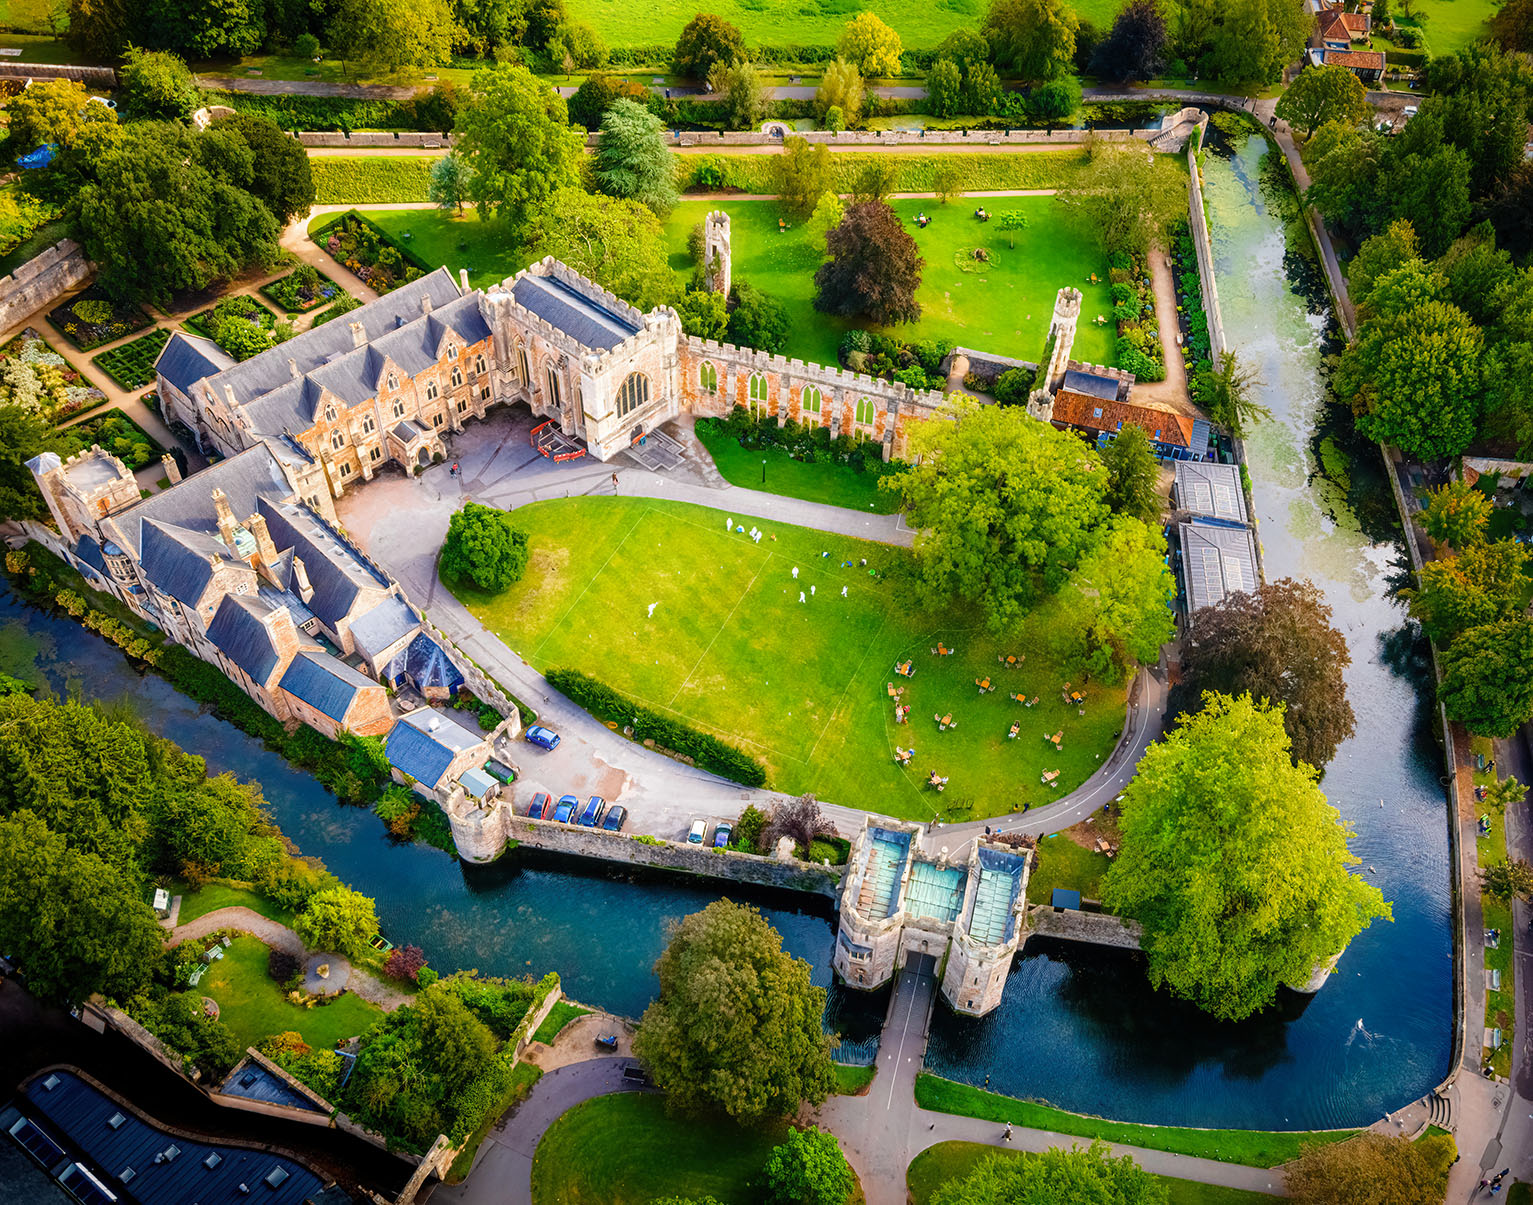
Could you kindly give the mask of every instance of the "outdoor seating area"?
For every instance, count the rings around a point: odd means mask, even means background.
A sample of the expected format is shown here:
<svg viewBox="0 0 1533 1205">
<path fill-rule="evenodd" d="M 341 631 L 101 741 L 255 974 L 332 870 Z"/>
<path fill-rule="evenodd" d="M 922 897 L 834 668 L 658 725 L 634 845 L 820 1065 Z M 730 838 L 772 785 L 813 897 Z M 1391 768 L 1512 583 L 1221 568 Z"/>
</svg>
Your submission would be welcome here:
<svg viewBox="0 0 1533 1205">
<path fill-rule="evenodd" d="M 974 681 L 981 695 L 993 692 L 995 688 L 992 684 L 990 678 L 986 677 L 982 679 L 976 678 Z"/>
</svg>

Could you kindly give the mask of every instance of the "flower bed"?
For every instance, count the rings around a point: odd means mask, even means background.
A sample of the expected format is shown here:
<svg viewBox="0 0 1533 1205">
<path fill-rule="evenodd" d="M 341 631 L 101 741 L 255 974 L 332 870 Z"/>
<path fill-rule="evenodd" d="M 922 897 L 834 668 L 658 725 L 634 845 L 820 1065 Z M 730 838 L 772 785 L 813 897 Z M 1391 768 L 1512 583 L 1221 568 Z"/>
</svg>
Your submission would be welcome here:
<svg viewBox="0 0 1533 1205">
<path fill-rule="evenodd" d="M 391 241 L 383 231 L 353 210 L 342 215 L 333 223 L 316 232 L 312 237 L 336 259 L 377 292 L 385 293 L 402 284 L 417 279 L 431 269 L 423 261 Z"/>
<path fill-rule="evenodd" d="M 1183 338 L 1184 356 L 1190 363 L 1193 375 L 1210 367 L 1211 355 L 1211 340 L 1202 293 L 1201 277 L 1198 267 L 1194 243 L 1188 227 L 1184 223 L 1174 238 L 1174 268 Z"/>
<path fill-rule="evenodd" d="M 303 264 L 287 276 L 271 282 L 261 288 L 261 293 L 288 313 L 307 313 L 333 300 L 343 292 L 340 287 L 309 264 Z"/>
<path fill-rule="evenodd" d="M 194 333 L 212 339 L 227 354 L 239 361 L 245 360 L 291 337 L 293 333 L 291 325 L 248 295 L 239 294 L 224 298 L 215 306 L 185 320 L 185 326 Z"/>
<path fill-rule="evenodd" d="M 137 470 L 158 461 L 165 449 L 120 409 L 113 408 L 67 429 L 68 436 L 77 440 L 82 450 L 94 444 L 118 457 L 131 470 Z"/>
<path fill-rule="evenodd" d="M 1165 379 L 1164 353 L 1155 313 L 1155 306 L 1148 264 L 1141 254 L 1118 251 L 1110 254 L 1109 263 L 1114 318 L 1118 334 L 1116 352 L 1119 367 L 1133 374 L 1140 381 L 1154 382 Z"/>
<path fill-rule="evenodd" d="M 151 318 L 134 304 L 115 302 L 97 287 L 93 286 L 56 307 L 48 315 L 49 322 L 64 334 L 76 348 L 82 351 L 90 351 L 104 344 L 143 329 L 151 324 Z"/>
<path fill-rule="evenodd" d="M 92 362 L 121 386 L 128 389 L 140 388 L 154 380 L 154 363 L 171 335 L 167 329 L 159 328 L 140 338 L 95 356 Z"/>
<path fill-rule="evenodd" d="M 27 327 L 0 348 L 0 396 L 7 404 L 16 404 L 36 411 L 52 422 L 92 409 L 105 401 L 105 395 L 91 384 L 33 328 Z"/>
</svg>

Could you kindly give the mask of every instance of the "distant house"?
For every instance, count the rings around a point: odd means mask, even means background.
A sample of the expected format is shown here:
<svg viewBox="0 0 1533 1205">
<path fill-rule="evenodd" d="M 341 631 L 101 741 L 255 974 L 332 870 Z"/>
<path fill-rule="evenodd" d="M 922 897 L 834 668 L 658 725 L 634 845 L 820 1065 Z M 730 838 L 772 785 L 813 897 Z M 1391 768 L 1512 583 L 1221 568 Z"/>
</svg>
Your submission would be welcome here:
<svg viewBox="0 0 1533 1205">
<path fill-rule="evenodd" d="M 1366 85 L 1378 84 L 1382 79 L 1386 66 L 1386 57 L 1383 52 L 1368 50 L 1355 50 L 1344 47 L 1321 46 L 1311 48 L 1308 53 L 1308 60 L 1311 65 L 1343 66 L 1349 69 Z"/>
<path fill-rule="evenodd" d="M 1094 437 L 1099 444 L 1109 443 L 1126 424 L 1138 426 L 1146 432 L 1158 458 L 1174 460 L 1200 458 L 1207 453 L 1209 427 L 1207 421 L 1156 406 L 1129 401 L 1133 377 L 1128 374 L 1115 375 L 1119 370 L 1093 370 L 1072 365 L 1064 376 L 1062 386 L 1054 395 L 1050 420 L 1057 426 L 1078 429 Z"/>
</svg>

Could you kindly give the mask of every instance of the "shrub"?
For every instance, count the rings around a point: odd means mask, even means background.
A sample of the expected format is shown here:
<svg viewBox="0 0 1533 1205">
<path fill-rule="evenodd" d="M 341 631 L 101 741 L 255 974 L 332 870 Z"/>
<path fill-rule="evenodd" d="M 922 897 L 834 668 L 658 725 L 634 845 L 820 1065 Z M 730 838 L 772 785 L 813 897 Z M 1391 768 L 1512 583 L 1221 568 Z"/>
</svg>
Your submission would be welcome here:
<svg viewBox="0 0 1533 1205">
<path fill-rule="evenodd" d="M 510 513 L 470 501 L 451 516 L 440 558 L 441 571 L 444 577 L 471 582 L 482 590 L 494 592 L 502 591 L 522 578 L 529 558 L 529 540 L 527 534 L 512 527 Z"/>
<path fill-rule="evenodd" d="M 406 945 L 391 950 L 385 960 L 384 971 L 390 977 L 406 981 L 416 982 L 420 973 L 425 968 L 425 955 L 419 946 Z"/>
<path fill-rule="evenodd" d="M 438 972 L 428 966 L 423 968 L 417 973 L 416 980 L 417 984 L 422 988 L 426 988 L 437 982 L 440 977 Z"/>
<path fill-rule="evenodd" d="M 767 816 L 753 804 L 742 811 L 736 823 L 733 835 L 733 842 L 738 848 L 751 852 L 762 852 L 760 848 L 760 840 L 767 822 Z"/>
<path fill-rule="evenodd" d="M 286 984 L 299 974 L 301 967 L 300 960 L 294 955 L 286 951 L 273 948 L 268 953 L 268 975 L 277 984 Z"/>
<path fill-rule="evenodd" d="M 997 401 L 1005 405 L 1021 405 L 1027 402 L 1035 378 L 1032 371 L 1022 368 L 1014 368 L 1002 373 L 996 378 L 993 391 Z"/>
<path fill-rule="evenodd" d="M 320 44 L 317 37 L 311 33 L 306 32 L 295 37 L 292 47 L 293 54 L 297 57 L 311 60 L 320 56 Z"/>
</svg>

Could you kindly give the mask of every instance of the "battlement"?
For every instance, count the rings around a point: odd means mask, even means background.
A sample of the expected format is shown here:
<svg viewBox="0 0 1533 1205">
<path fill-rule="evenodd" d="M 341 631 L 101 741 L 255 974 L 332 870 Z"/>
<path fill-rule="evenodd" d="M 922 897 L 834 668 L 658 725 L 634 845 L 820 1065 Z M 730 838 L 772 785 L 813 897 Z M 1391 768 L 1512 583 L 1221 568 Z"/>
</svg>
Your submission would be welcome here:
<svg viewBox="0 0 1533 1205">
<path fill-rule="evenodd" d="M 701 358 L 722 361 L 736 368 L 787 375 L 810 384 L 829 387 L 846 392 L 859 392 L 935 409 L 945 404 L 946 394 L 935 390 L 913 390 L 902 382 L 885 380 L 839 367 L 831 367 L 732 344 L 686 336 L 685 341 L 690 353 Z"/>
</svg>

